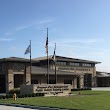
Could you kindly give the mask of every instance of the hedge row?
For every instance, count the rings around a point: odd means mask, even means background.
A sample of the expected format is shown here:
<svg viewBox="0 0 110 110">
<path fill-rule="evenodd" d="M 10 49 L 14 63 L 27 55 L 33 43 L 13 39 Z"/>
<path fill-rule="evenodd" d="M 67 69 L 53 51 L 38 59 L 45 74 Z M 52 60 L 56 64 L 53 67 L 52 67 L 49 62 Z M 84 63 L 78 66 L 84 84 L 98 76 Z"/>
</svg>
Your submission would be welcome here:
<svg viewBox="0 0 110 110">
<path fill-rule="evenodd" d="M 71 91 L 76 91 L 87 90 L 91 90 L 91 88 L 78 88 L 80 89 L 76 88 L 78 89 L 71 89 Z"/>
<path fill-rule="evenodd" d="M 44 93 L 34 93 L 32 94 L 27 94 L 23 95 L 19 94 L 18 93 L 17 98 L 22 98 L 29 97 L 33 97 L 44 96 Z M 13 94 L 6 94 L 6 96 L 2 95 L 0 95 L 0 99 L 4 99 L 13 98 Z"/>
<path fill-rule="evenodd" d="M 33 93 L 31 94 L 27 94 L 23 95 L 19 94 L 16 96 L 19 98 L 32 97 L 44 96 L 44 93 Z"/>
</svg>

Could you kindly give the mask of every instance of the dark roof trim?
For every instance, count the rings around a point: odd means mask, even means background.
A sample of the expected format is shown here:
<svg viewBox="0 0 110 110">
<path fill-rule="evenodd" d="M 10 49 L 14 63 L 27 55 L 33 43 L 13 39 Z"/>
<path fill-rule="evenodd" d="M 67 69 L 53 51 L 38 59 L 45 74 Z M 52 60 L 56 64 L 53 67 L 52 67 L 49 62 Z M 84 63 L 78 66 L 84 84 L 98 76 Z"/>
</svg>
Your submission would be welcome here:
<svg viewBox="0 0 110 110">
<path fill-rule="evenodd" d="M 0 59 L 0 62 L 30 62 L 30 59 L 23 58 L 15 57 L 10 57 L 8 58 L 4 58 Z M 32 59 L 32 62 L 39 62 L 37 61 Z"/>
<path fill-rule="evenodd" d="M 65 57 L 61 56 L 56 56 L 56 60 L 61 61 L 65 61 L 78 62 L 91 63 L 96 63 L 94 64 L 100 63 L 102 62 L 93 61 L 80 59 L 74 58 Z M 33 59 L 39 61 L 46 60 L 47 60 L 47 57 L 40 57 L 39 58 L 35 58 Z M 51 54 L 49 57 L 49 60 L 53 60 L 53 56 Z"/>
</svg>

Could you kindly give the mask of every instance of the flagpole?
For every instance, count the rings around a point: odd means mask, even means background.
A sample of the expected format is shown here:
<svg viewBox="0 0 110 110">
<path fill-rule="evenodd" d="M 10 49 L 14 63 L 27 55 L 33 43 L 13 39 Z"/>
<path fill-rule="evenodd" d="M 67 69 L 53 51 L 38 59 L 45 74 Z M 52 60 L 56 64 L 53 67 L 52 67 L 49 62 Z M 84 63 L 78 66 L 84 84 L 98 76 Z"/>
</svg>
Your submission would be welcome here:
<svg viewBox="0 0 110 110">
<path fill-rule="evenodd" d="M 30 42 L 30 75 L 31 73 L 31 64 L 32 66 L 31 57 L 31 39 Z"/>
<path fill-rule="evenodd" d="M 55 65 L 55 84 L 57 84 L 57 80 L 56 67 L 56 42 L 55 44 L 55 51 L 54 49 L 55 53 L 55 57 L 54 55 L 55 59 L 54 63 Z"/>
<path fill-rule="evenodd" d="M 47 82 L 49 85 L 49 70 L 48 72 L 49 68 L 49 64 L 48 51 L 48 44 L 47 46 Z M 48 39 L 48 27 L 47 29 L 47 41 Z M 48 43 L 48 41 L 46 42 Z"/>
<path fill-rule="evenodd" d="M 31 64 L 32 66 L 31 62 L 31 41 L 30 39 L 30 44 L 29 45 L 25 51 L 24 55 L 25 54 L 26 54 L 30 53 L 30 75 L 31 73 Z M 31 80 L 29 83 L 31 84 Z"/>
</svg>

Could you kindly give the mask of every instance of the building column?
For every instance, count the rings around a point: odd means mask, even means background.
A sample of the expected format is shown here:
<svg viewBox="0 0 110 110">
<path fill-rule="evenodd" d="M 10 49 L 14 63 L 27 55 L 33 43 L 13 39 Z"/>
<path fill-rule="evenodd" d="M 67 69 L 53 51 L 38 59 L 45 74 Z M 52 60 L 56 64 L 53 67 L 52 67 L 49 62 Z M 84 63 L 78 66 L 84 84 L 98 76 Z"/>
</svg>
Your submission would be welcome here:
<svg viewBox="0 0 110 110">
<path fill-rule="evenodd" d="M 30 85 L 31 83 L 31 77 L 30 68 L 30 64 L 26 64 L 26 66 L 25 77 L 25 81 L 26 85 Z"/>
<path fill-rule="evenodd" d="M 96 75 L 96 67 L 93 68 L 92 81 L 92 87 L 96 87 L 97 86 Z"/>
<path fill-rule="evenodd" d="M 80 82 L 79 80 L 80 84 L 80 88 L 84 88 L 84 75 L 80 75 L 79 78 Z"/>
<path fill-rule="evenodd" d="M 77 77 L 74 77 L 73 86 L 74 89 L 77 89 Z"/>
<path fill-rule="evenodd" d="M 6 92 L 7 94 L 10 90 L 14 89 L 14 80 L 13 69 L 11 68 L 9 68 L 6 76 Z"/>
</svg>

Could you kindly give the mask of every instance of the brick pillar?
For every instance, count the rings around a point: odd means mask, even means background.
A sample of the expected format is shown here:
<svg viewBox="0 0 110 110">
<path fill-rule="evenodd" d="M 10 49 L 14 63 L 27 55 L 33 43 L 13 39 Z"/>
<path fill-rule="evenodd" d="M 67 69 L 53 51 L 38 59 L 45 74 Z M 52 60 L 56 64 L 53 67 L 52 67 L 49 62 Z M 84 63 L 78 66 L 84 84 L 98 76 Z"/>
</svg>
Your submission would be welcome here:
<svg viewBox="0 0 110 110">
<path fill-rule="evenodd" d="M 97 86 L 96 75 L 96 67 L 93 68 L 93 69 L 92 82 L 92 87 L 96 87 Z"/>
<path fill-rule="evenodd" d="M 84 75 L 80 75 L 79 78 L 80 82 L 79 80 L 80 84 L 80 88 L 84 88 Z"/>
<path fill-rule="evenodd" d="M 77 87 L 77 77 L 74 77 L 74 82 L 73 80 L 74 85 L 73 86 L 75 90 Z"/>
<path fill-rule="evenodd" d="M 6 92 L 7 94 L 10 90 L 14 89 L 14 80 L 13 69 L 9 68 L 6 76 Z"/>
<path fill-rule="evenodd" d="M 26 64 L 26 65 L 25 78 L 26 85 L 30 85 L 31 83 L 31 79 L 30 68 L 30 64 Z"/>
</svg>

